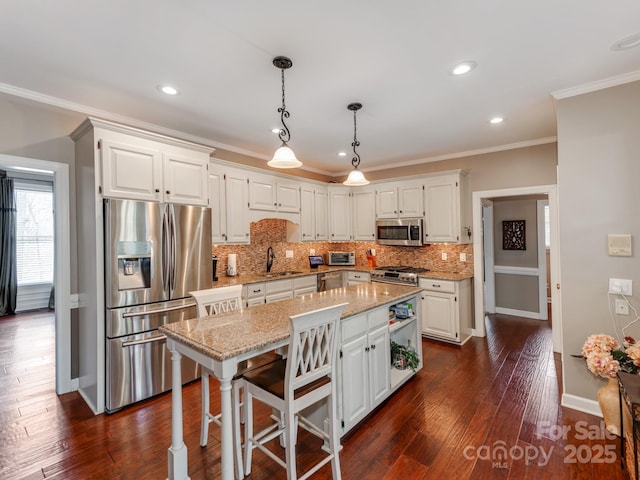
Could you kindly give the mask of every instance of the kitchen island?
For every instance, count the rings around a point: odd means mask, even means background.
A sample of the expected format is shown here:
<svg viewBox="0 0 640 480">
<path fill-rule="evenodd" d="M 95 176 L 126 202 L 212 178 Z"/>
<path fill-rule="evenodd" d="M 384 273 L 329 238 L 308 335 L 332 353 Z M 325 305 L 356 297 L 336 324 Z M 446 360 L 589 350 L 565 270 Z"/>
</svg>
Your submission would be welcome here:
<svg viewBox="0 0 640 480">
<path fill-rule="evenodd" d="M 237 370 L 238 362 L 267 351 L 286 346 L 289 338 L 289 317 L 310 311 L 342 303 L 348 304 L 343 312 L 341 330 L 343 339 L 359 335 L 362 327 L 364 337 L 383 330 L 386 340 L 390 338 L 388 323 L 388 307 L 401 302 L 410 302 L 416 306 L 421 289 L 415 286 L 410 286 L 379 283 L 365 283 L 307 295 L 296 298 L 249 308 L 214 317 L 204 317 L 165 325 L 159 330 L 167 336 L 167 345 L 172 353 L 172 442 L 168 454 L 169 466 L 168 479 L 188 479 L 187 452 L 182 433 L 181 356 L 186 356 L 210 369 L 220 381 L 222 420 L 221 460 L 223 480 L 230 480 L 234 477 L 232 427 L 231 416 L 232 406 L 231 381 Z M 406 328 L 394 328 L 394 333 L 401 336 L 401 341 L 411 340 L 417 348 L 421 329 L 419 316 L 406 320 Z M 403 380 L 392 385 L 388 379 L 384 395 L 389 395 L 413 374 L 408 371 Z M 386 364 L 385 378 L 389 378 L 390 361 L 388 340 L 385 349 L 377 349 L 387 354 L 379 356 Z M 369 410 L 379 403 L 380 397 L 375 402 L 367 403 Z M 372 388 L 372 397 L 377 392 Z"/>
</svg>

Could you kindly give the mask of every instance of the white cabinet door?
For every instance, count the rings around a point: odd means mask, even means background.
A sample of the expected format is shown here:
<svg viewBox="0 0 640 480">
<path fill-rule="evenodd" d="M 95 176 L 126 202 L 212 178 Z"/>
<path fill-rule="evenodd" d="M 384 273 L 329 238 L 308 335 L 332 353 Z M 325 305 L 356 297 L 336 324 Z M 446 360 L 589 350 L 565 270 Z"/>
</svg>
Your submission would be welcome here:
<svg viewBox="0 0 640 480">
<path fill-rule="evenodd" d="M 342 396 L 342 418 L 344 422 L 344 431 L 346 431 L 366 416 L 370 410 L 370 395 L 368 367 L 367 340 L 367 336 L 363 335 L 341 346 Z"/>
<path fill-rule="evenodd" d="M 429 179 L 425 185 L 425 202 L 426 216 L 424 224 L 424 243 L 441 242 L 459 242 L 459 188 L 458 181 L 450 176 L 444 176 L 440 179 L 437 178 Z"/>
<path fill-rule="evenodd" d="M 346 277 L 346 282 L 347 286 L 355 285 L 362 283 L 367 283 L 371 281 L 370 274 L 367 272 L 360 272 L 348 271 Z"/>
<path fill-rule="evenodd" d="M 423 291 L 421 301 L 423 334 L 428 335 L 432 335 L 456 341 L 459 339 L 458 332 L 458 313 L 455 294 Z"/>
<path fill-rule="evenodd" d="M 244 173 L 238 172 L 230 172 L 225 175 L 226 228 L 227 232 L 226 239 L 228 243 L 250 243 L 250 224 L 248 214 L 248 203 L 249 191 L 247 177 Z"/>
<path fill-rule="evenodd" d="M 209 193 L 211 201 L 211 217 L 212 243 L 219 244 L 226 242 L 226 214 L 225 185 L 224 174 L 213 169 L 209 175 Z"/>
<path fill-rule="evenodd" d="M 328 202 L 328 193 L 326 188 L 316 187 L 314 190 L 314 201 L 315 223 L 315 239 L 318 241 L 329 239 Z"/>
<path fill-rule="evenodd" d="M 353 193 L 353 239 L 356 240 L 375 241 L 375 194 L 374 190 L 368 190 L 357 188 Z"/>
<path fill-rule="evenodd" d="M 300 193 L 300 219 L 301 241 L 311 241 L 315 240 L 315 207 L 314 202 L 315 196 L 314 187 L 310 185 L 302 185 Z"/>
<path fill-rule="evenodd" d="M 394 182 L 393 184 L 383 184 L 377 187 L 376 192 L 376 214 L 377 218 L 398 218 L 398 207 L 397 186 Z"/>
<path fill-rule="evenodd" d="M 388 395 L 390 391 L 390 339 L 388 325 L 384 326 L 368 334 L 368 357 L 370 381 L 370 390 L 371 408 L 375 407 L 383 401 Z"/>
<path fill-rule="evenodd" d="M 185 156 L 165 153 L 163 156 L 163 177 L 164 201 L 172 203 L 207 206 L 209 204 L 208 185 L 208 156 Z"/>
<path fill-rule="evenodd" d="M 300 213 L 300 189 L 298 184 L 279 182 L 277 184 L 277 210 L 283 212 Z"/>
<path fill-rule="evenodd" d="M 275 179 L 271 177 L 253 174 L 249 175 L 249 208 L 253 210 L 258 210 L 275 211 L 277 206 L 277 195 Z"/>
<path fill-rule="evenodd" d="M 103 196 L 148 201 L 162 201 L 163 196 L 162 187 L 162 153 L 158 150 L 146 148 L 129 143 L 123 143 L 110 140 L 100 140 L 102 171 L 102 178 Z"/>
<path fill-rule="evenodd" d="M 398 215 L 402 218 L 422 218 L 424 215 L 424 193 L 422 183 L 409 184 L 398 187 Z"/>
<path fill-rule="evenodd" d="M 329 189 L 330 221 L 330 241 L 347 241 L 351 240 L 351 220 L 350 216 L 351 208 L 351 197 L 348 189 Z"/>
</svg>

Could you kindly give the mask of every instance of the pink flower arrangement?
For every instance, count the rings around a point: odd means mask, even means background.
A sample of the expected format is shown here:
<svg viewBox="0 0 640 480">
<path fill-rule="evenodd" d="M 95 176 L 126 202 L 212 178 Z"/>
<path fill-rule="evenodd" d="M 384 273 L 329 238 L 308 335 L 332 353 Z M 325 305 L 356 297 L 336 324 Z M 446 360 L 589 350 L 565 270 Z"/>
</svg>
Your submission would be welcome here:
<svg viewBox="0 0 640 480">
<path fill-rule="evenodd" d="M 582 355 L 586 362 L 589 369 L 593 374 L 606 378 L 615 377 L 618 371 L 622 371 L 635 374 L 640 373 L 640 346 L 633 337 L 626 337 L 622 345 L 611 336 L 603 334 L 595 334 L 588 337 L 582 348 Z"/>
</svg>

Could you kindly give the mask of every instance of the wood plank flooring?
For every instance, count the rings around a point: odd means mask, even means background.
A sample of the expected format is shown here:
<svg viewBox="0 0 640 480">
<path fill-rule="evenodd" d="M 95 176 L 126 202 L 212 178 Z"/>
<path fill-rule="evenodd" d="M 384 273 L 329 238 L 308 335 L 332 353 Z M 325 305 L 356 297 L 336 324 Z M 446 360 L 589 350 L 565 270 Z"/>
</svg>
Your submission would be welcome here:
<svg viewBox="0 0 640 480">
<path fill-rule="evenodd" d="M 551 332 L 547 322 L 497 315 L 486 318 L 487 338 L 474 338 L 462 347 L 424 340 L 425 368 L 344 440 L 341 455 L 342 475 L 345 480 L 500 479 L 594 479 L 621 480 L 626 477 L 619 464 L 619 440 L 605 437 L 599 418 L 558 406 L 561 390 L 559 357 L 551 350 Z M 166 479 L 171 417 L 170 396 L 165 394 L 110 415 L 94 416 L 77 393 L 55 395 L 53 315 L 46 311 L 0 318 L 0 479 Z M 219 478 L 219 429 L 211 425 L 209 446 L 199 447 L 199 383 L 184 387 L 185 439 L 189 453 L 189 474 L 194 480 Z M 251 480 L 286 479 L 286 473 L 260 452 L 255 451 Z M 316 438 L 300 433 L 297 461 L 301 470 L 315 459 Z M 312 478 L 331 479 L 330 467 L 326 466 Z M 212 380 L 212 393 L 218 388 Z"/>
</svg>

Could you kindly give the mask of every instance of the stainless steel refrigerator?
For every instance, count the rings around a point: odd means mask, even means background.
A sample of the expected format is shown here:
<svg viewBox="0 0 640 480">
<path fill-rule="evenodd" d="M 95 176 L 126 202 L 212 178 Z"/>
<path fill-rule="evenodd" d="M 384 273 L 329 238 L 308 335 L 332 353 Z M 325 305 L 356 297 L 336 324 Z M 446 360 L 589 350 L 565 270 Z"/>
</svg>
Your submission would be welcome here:
<svg viewBox="0 0 640 480">
<path fill-rule="evenodd" d="M 171 361 L 165 337 L 156 330 L 160 325 L 197 317 L 195 303 L 188 292 L 211 287 L 212 277 L 211 248 L 211 209 L 206 207 L 113 199 L 104 199 L 106 341 L 106 412 L 111 413 L 129 404 L 148 398 L 171 389 Z M 185 383 L 199 377 L 198 365 L 188 359 L 182 358 L 182 378 Z"/>
</svg>

